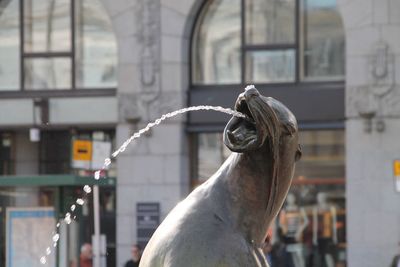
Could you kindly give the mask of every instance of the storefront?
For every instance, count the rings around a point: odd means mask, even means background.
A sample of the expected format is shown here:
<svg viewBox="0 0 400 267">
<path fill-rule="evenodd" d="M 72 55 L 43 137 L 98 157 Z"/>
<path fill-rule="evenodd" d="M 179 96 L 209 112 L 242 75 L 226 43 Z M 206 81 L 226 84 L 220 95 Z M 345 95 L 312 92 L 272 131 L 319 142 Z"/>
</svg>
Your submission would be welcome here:
<svg viewBox="0 0 400 267">
<path fill-rule="evenodd" d="M 20 264 L 25 264 L 30 266 L 39 262 L 40 256 L 45 254 L 47 246 L 52 248 L 52 239 L 57 221 L 63 218 L 77 198 L 84 195 L 83 186 L 96 184 L 100 186 L 100 201 L 101 233 L 107 235 L 108 266 L 113 266 L 115 262 L 115 177 L 97 181 L 89 177 L 83 177 L 71 175 L 42 175 L 38 176 L 0 176 L 0 225 L 1 253 L 0 263 L 4 266 L 14 266 Z M 90 243 L 93 230 L 93 204 L 92 199 L 88 198 L 82 207 L 78 206 L 76 219 L 67 227 L 62 223 L 59 233 L 60 237 L 59 245 L 55 248 L 57 252 L 54 256 L 55 266 L 70 266 L 79 259 L 80 245 L 86 242 Z"/>
<path fill-rule="evenodd" d="M 242 92 L 246 84 L 254 84 L 263 95 L 274 97 L 286 105 L 296 115 L 300 130 L 300 142 L 303 152 L 303 157 L 297 164 L 293 182 L 287 200 L 270 233 L 272 245 L 275 249 L 283 244 L 284 254 L 275 251 L 271 252 L 277 261 L 277 255 L 284 255 L 295 267 L 312 266 L 344 266 L 346 259 L 345 158 L 344 99 L 344 29 L 335 1 L 241 1 L 205 1 L 198 14 L 192 36 L 191 65 L 191 82 L 189 96 L 189 105 L 218 105 L 226 107 L 233 107 L 237 95 Z M 187 129 L 189 133 L 191 158 L 191 185 L 193 189 L 209 178 L 218 168 L 231 152 L 222 143 L 222 130 L 229 118 L 224 114 L 194 113 L 189 115 Z"/>
<path fill-rule="evenodd" d="M 108 156 L 113 145 L 115 133 L 112 129 L 75 129 L 69 130 L 55 129 L 40 130 L 39 139 L 32 140 L 28 130 L 16 129 L 1 132 L 0 154 L 1 158 L 0 195 L 0 216 L 1 238 L 2 242 L 0 264 L 7 266 L 13 266 L 20 264 L 30 266 L 39 260 L 40 256 L 46 253 L 47 247 L 52 248 L 52 236 L 57 222 L 62 219 L 79 197 L 84 197 L 83 186 L 98 184 L 100 188 L 100 206 L 101 234 L 106 235 L 107 259 L 109 266 L 115 265 L 115 222 L 116 218 L 115 197 L 115 168 L 114 163 L 107 172 L 107 179 L 95 180 L 92 175 L 95 165 L 104 162 L 104 152 Z M 57 262 L 57 266 L 69 266 L 79 260 L 80 246 L 84 243 L 91 243 L 93 231 L 93 202 L 90 196 L 82 206 L 77 205 L 75 220 L 68 227 L 63 223 L 59 229 L 60 239 L 59 245 L 52 252 L 56 249 L 58 253 L 51 253 L 48 259 Z M 75 144 L 79 142 L 90 146 L 90 150 L 85 150 Z"/>
</svg>

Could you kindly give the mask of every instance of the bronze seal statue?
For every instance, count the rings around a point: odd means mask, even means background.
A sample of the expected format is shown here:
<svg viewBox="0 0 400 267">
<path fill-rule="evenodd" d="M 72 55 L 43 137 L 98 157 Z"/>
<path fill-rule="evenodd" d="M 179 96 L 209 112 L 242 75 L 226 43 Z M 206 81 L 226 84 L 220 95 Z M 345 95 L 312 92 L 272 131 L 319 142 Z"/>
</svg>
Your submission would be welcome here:
<svg viewBox="0 0 400 267">
<path fill-rule="evenodd" d="M 263 96 L 252 86 L 248 86 L 238 98 L 235 105 L 236 110 L 246 115 L 246 118 L 234 117 L 227 124 L 224 131 L 224 143 L 233 152 L 216 173 L 194 191 L 174 208 L 158 228 L 147 245 L 141 260 L 140 267 L 237 267 L 268 266 L 261 249 L 266 237 L 268 227 L 281 208 L 290 186 L 293 175 L 295 162 L 301 155 L 298 139 L 298 129 L 295 117 L 285 106 L 275 99 Z"/>
</svg>

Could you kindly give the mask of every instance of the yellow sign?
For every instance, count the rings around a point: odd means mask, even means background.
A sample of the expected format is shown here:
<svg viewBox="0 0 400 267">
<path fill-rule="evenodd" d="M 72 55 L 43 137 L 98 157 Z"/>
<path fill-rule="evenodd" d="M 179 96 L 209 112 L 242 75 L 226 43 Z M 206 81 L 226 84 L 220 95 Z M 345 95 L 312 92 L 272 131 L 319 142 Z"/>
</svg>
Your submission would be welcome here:
<svg viewBox="0 0 400 267">
<path fill-rule="evenodd" d="M 87 140 L 74 140 L 73 143 L 73 160 L 76 161 L 91 161 L 92 155 L 92 142 Z"/>
<path fill-rule="evenodd" d="M 400 160 L 394 160 L 393 167 L 394 172 L 394 176 L 400 176 Z"/>
</svg>

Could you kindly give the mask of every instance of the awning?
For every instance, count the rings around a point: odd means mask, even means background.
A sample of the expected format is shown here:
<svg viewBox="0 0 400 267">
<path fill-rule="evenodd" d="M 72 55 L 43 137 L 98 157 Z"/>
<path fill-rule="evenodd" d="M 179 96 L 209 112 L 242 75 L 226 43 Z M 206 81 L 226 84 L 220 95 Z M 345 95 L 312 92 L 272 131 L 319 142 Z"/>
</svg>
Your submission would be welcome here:
<svg viewBox="0 0 400 267">
<path fill-rule="evenodd" d="M 88 185 L 111 186 L 116 186 L 116 181 L 115 177 L 111 177 L 103 178 L 96 180 L 92 177 L 87 177 L 72 175 L 39 175 L 37 176 L 0 176 L 0 187 L 9 186 L 79 186 Z"/>
</svg>

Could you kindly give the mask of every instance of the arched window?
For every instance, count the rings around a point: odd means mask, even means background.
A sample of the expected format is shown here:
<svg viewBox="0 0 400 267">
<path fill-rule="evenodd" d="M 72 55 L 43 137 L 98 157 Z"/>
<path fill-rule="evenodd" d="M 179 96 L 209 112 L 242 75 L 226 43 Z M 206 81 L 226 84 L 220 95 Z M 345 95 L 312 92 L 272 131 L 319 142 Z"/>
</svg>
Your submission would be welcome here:
<svg viewBox="0 0 400 267">
<path fill-rule="evenodd" d="M 192 83 L 197 85 L 212 84 L 227 84 L 250 83 L 266 84 L 275 83 L 293 83 L 301 81 L 326 81 L 343 80 L 344 72 L 344 32 L 342 22 L 336 6 L 336 0 L 209 0 L 201 11 L 197 20 L 192 40 Z"/>
<path fill-rule="evenodd" d="M 207 0 L 199 13 L 193 32 L 191 49 L 191 87 L 189 93 L 189 104 L 194 105 L 207 104 L 211 105 L 232 106 L 235 97 L 243 90 L 244 84 L 254 83 L 263 95 L 275 97 L 286 105 L 294 112 L 301 128 L 299 139 L 303 153 L 302 159 L 296 163 L 296 170 L 290 192 L 301 212 L 282 212 L 275 224 L 276 229 L 281 228 L 282 240 L 289 246 L 294 245 L 310 252 L 306 255 L 288 251 L 287 258 L 292 260 L 296 266 L 306 265 L 310 258 L 316 259 L 327 239 L 335 253 L 335 257 L 327 251 L 320 260 L 315 261 L 316 266 L 324 266 L 330 262 L 334 265 L 345 265 L 346 258 L 345 167 L 344 103 L 344 31 L 340 15 L 337 9 L 336 0 Z M 227 121 L 217 116 L 190 114 L 188 121 L 188 129 L 190 133 L 191 169 L 191 186 L 194 188 L 212 176 L 231 153 L 223 143 L 221 130 Z M 324 200 L 333 205 L 326 213 L 319 212 L 318 208 Z M 295 238 L 290 227 L 299 229 L 301 221 L 305 222 L 301 231 L 296 231 Z"/>
<path fill-rule="evenodd" d="M 108 16 L 98 0 L 43 0 L 39 1 L 29 0 L 9 0 L 0 2 L 0 90 L 29 90 L 84 89 L 116 88 L 116 42 Z"/>
</svg>

